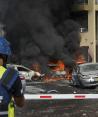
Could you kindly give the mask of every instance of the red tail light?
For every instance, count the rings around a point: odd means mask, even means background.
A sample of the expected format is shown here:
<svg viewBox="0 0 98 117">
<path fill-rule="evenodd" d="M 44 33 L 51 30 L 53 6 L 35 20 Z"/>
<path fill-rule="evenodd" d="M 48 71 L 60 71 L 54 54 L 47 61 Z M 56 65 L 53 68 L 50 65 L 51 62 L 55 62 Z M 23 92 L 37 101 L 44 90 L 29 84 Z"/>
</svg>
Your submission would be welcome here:
<svg viewBox="0 0 98 117">
<path fill-rule="evenodd" d="M 25 80 L 25 77 L 23 76 L 19 76 L 21 80 Z"/>
<path fill-rule="evenodd" d="M 19 78 L 22 80 L 25 80 L 25 78 L 23 77 Z"/>
</svg>

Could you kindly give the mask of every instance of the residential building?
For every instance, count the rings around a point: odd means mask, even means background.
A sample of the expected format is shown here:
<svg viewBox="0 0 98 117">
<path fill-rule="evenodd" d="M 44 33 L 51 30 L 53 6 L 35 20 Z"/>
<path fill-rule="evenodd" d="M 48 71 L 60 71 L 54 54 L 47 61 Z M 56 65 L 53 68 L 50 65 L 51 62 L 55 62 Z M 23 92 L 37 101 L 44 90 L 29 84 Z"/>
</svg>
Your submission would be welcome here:
<svg viewBox="0 0 98 117">
<path fill-rule="evenodd" d="M 89 47 L 89 51 L 91 55 L 94 62 L 98 62 L 98 0 L 74 0 L 72 11 L 73 11 L 72 16 L 73 19 L 77 21 L 80 24 L 81 28 L 80 26 L 81 38 L 81 46 L 87 46 Z"/>
</svg>

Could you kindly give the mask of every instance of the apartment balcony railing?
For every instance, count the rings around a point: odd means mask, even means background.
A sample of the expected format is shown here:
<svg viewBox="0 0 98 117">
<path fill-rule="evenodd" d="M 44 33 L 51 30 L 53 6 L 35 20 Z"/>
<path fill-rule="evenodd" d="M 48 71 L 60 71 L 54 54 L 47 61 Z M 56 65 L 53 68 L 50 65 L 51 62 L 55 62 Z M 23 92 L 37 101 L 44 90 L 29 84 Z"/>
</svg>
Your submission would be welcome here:
<svg viewBox="0 0 98 117">
<path fill-rule="evenodd" d="M 86 28 L 81 27 L 80 29 L 80 33 L 84 33 L 88 32 L 88 29 Z"/>
<path fill-rule="evenodd" d="M 74 0 L 72 10 L 75 11 L 89 11 L 91 8 L 89 4 L 88 5 L 88 0 Z"/>
</svg>

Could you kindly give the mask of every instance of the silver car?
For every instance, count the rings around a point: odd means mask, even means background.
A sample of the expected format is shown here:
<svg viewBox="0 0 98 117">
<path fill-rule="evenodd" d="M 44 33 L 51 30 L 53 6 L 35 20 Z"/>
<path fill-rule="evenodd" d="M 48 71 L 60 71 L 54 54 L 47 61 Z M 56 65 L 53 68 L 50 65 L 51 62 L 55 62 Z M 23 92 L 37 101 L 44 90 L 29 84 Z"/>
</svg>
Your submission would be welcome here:
<svg viewBox="0 0 98 117">
<path fill-rule="evenodd" d="M 72 76 L 73 76 L 72 81 L 74 85 L 79 85 L 83 87 L 96 87 L 98 84 L 98 63 L 87 63 L 79 65 L 79 72 L 78 73 L 74 72 Z"/>
</svg>

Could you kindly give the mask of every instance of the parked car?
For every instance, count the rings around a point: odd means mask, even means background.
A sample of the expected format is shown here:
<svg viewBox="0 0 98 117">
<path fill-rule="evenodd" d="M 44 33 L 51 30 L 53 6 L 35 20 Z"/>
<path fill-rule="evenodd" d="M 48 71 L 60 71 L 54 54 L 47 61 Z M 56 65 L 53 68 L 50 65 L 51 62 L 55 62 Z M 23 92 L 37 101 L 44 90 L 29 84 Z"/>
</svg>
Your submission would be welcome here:
<svg viewBox="0 0 98 117">
<path fill-rule="evenodd" d="M 78 72 L 75 71 L 74 73 L 73 71 L 72 80 L 73 85 L 79 85 L 83 87 L 96 87 L 98 84 L 98 63 L 83 63 L 85 64 L 81 64 L 80 63 Z"/>
<path fill-rule="evenodd" d="M 22 65 L 11 64 L 7 64 L 8 67 L 11 67 L 19 71 L 19 73 L 25 77 L 25 79 L 30 81 L 32 78 L 32 77 L 36 76 L 40 76 L 41 74 L 38 72 L 36 72 Z"/>
</svg>

